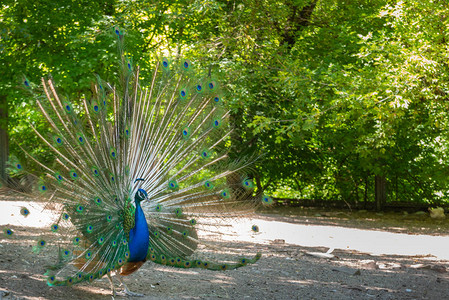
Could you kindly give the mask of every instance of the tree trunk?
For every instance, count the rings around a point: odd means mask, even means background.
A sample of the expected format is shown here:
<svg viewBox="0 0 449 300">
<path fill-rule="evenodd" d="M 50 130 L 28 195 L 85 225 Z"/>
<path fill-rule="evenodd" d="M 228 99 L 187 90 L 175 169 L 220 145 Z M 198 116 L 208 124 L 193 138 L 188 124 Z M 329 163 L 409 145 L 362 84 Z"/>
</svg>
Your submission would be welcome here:
<svg viewBox="0 0 449 300">
<path fill-rule="evenodd" d="M 257 192 L 256 197 L 262 197 L 262 196 L 264 193 L 264 188 L 262 187 L 261 180 L 259 173 L 256 172 L 254 175 L 254 178 L 256 182 Z"/>
<path fill-rule="evenodd" d="M 8 112 L 7 97 L 4 95 L 0 95 L 0 180 L 6 180 L 6 163 L 8 159 L 9 152 L 8 131 Z"/>
<path fill-rule="evenodd" d="M 367 209 L 368 193 L 368 186 L 369 176 L 367 176 L 365 177 L 365 181 L 364 198 L 364 209 Z"/>
<path fill-rule="evenodd" d="M 289 46 L 289 48 L 293 47 L 296 42 L 296 37 L 297 33 L 300 29 L 308 26 L 314 10 L 317 4 L 317 0 L 312 0 L 309 4 L 299 9 L 299 5 L 294 2 L 288 6 L 291 11 L 291 13 L 287 21 L 287 26 L 282 34 L 283 41 Z"/>
<path fill-rule="evenodd" d="M 375 177 L 375 194 L 376 210 L 380 211 L 381 210 L 383 209 L 384 205 L 386 202 L 386 180 L 385 176 L 381 176 L 377 175 Z"/>
<path fill-rule="evenodd" d="M 241 128 L 243 112 L 239 108 L 239 112 L 235 114 L 231 113 L 229 120 L 233 126 L 233 130 L 231 133 L 231 141 L 232 141 L 229 153 L 229 157 L 233 160 L 238 161 L 242 155 L 246 148 L 242 146 L 243 144 L 243 139 L 241 135 Z M 227 176 L 226 177 L 226 182 L 229 187 L 231 192 L 237 201 L 246 201 L 252 193 L 252 190 L 248 190 L 243 187 L 242 182 L 244 178 L 241 177 L 236 174 L 232 174 Z"/>
</svg>

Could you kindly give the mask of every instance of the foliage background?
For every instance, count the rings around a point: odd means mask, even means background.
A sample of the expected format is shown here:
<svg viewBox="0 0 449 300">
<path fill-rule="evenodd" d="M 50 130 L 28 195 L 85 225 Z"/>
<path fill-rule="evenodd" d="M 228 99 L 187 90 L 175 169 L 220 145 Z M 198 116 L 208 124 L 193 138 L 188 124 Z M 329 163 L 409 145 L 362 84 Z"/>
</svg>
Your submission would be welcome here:
<svg viewBox="0 0 449 300">
<path fill-rule="evenodd" d="M 292 0 L 282 1 L 260 0 L 179 0 L 175 1 L 111 0 L 94 1 L 3 0 L 0 9 L 0 127 L 8 131 L 9 139 L 16 142 L 9 147 L 10 154 L 20 157 L 19 145 L 32 150 L 34 155 L 45 156 L 37 146 L 39 142 L 28 128 L 29 121 L 37 127 L 43 126 L 31 99 L 19 88 L 25 74 L 30 81 L 38 85 L 41 77 L 52 77 L 62 95 L 71 99 L 89 98 L 96 73 L 108 81 L 115 81 L 117 59 L 113 28 L 118 26 L 126 31 L 127 51 L 140 66 L 143 74 L 150 74 L 152 64 L 158 55 L 182 55 L 189 58 L 206 73 L 209 69 L 224 85 L 238 140 L 250 144 L 249 151 L 260 151 L 266 154 L 258 166 L 257 186 L 277 197 L 343 201 L 349 205 L 373 202 L 376 198 L 376 182 L 384 182 L 387 202 L 400 201 L 428 204 L 447 204 L 449 193 L 447 140 L 449 122 L 448 113 L 449 74 L 448 69 L 449 8 L 445 0 L 401 1 L 359 0 Z M 1 152 L 7 153 L 8 143 L 0 142 Z"/>
</svg>

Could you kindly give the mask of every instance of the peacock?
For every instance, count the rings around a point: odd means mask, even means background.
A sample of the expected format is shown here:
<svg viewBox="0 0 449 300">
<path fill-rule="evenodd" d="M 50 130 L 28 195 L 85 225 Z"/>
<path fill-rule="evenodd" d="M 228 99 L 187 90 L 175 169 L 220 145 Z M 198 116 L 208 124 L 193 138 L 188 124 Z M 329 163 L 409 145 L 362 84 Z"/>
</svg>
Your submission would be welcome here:
<svg viewBox="0 0 449 300">
<path fill-rule="evenodd" d="M 271 205 L 272 199 L 265 195 L 254 196 L 252 179 L 253 165 L 258 156 L 230 155 L 233 132 L 229 119 L 230 113 L 223 105 L 225 94 L 211 74 L 200 76 L 194 69 L 190 60 L 162 58 L 156 63 L 146 85 L 139 80 L 139 69 L 124 52 L 124 31 L 114 28 L 120 56 L 118 84 L 113 85 L 96 76 L 91 99 L 70 100 L 59 95 L 52 80 L 43 80 L 38 90 L 27 78 L 23 79 L 24 88 L 32 93 L 37 107 L 48 124 L 45 133 L 30 124 L 45 150 L 55 159 L 50 163 L 42 163 L 25 149 L 21 149 L 27 158 L 24 162 L 13 158 L 10 162 L 11 173 L 26 178 L 27 184 L 9 182 L 7 191 L 12 195 L 22 194 L 32 201 L 42 202 L 54 217 L 49 228 L 36 240 L 33 250 L 37 255 L 54 255 L 56 261 L 45 273 L 49 286 L 67 286 L 95 280 L 106 276 L 110 281 L 113 295 L 117 294 L 111 276 L 115 275 L 122 284 L 126 295 L 143 296 L 129 290 L 120 278 L 136 271 L 147 261 L 177 268 L 203 268 L 209 270 L 226 270 L 238 268 L 258 261 L 262 254 L 234 246 L 232 242 L 237 233 L 229 230 L 232 221 L 252 213 L 260 205 Z M 32 213 L 32 207 L 20 207 L 20 216 L 27 217 Z M 6 227 L 5 233 L 11 237 L 14 231 Z M 253 225 L 247 231 L 257 231 L 259 226 Z"/>
</svg>

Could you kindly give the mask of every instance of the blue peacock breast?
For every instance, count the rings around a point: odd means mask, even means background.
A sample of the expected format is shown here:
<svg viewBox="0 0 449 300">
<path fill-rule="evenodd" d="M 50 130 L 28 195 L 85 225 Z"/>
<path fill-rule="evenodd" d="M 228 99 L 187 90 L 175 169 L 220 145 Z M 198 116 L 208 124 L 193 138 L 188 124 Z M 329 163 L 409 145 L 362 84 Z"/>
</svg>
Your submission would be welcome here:
<svg viewBox="0 0 449 300">
<path fill-rule="evenodd" d="M 135 199 L 136 207 L 134 218 L 134 227 L 130 230 L 129 235 L 129 249 L 130 255 L 129 262 L 135 262 L 144 261 L 147 255 L 149 244 L 149 231 L 146 219 L 142 209 L 140 205 L 140 201 L 136 201 L 139 199 Z"/>
</svg>

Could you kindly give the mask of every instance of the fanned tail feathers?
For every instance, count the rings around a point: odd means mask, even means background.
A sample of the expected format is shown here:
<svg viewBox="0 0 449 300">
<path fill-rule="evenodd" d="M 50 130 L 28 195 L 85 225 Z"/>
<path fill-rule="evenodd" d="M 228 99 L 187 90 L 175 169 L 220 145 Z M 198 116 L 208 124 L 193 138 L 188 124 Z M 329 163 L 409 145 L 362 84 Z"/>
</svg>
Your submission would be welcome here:
<svg viewBox="0 0 449 300">
<path fill-rule="evenodd" d="M 232 161 L 228 156 L 232 130 L 228 122 L 229 113 L 222 105 L 223 100 L 216 81 L 208 77 L 197 78 L 189 60 L 177 61 L 162 60 L 157 64 L 148 86 L 142 86 L 138 78 L 139 70 L 134 70 L 130 60 L 123 58 L 122 86 L 111 86 L 98 77 L 94 97 L 89 101 L 83 99 L 81 103 L 73 103 L 59 97 L 51 81 L 42 81 L 43 95 L 36 96 L 36 103 L 48 125 L 48 132 L 33 129 L 42 141 L 43 147 L 54 155 L 55 161 L 47 166 L 30 156 L 27 165 L 33 165 L 42 175 L 29 175 L 36 187 L 20 191 L 26 194 L 32 193 L 43 202 L 52 203 L 57 215 L 47 235 L 58 236 L 38 239 L 34 247 L 34 252 L 45 253 L 54 245 L 60 262 L 49 270 L 48 284 L 53 285 L 68 285 L 98 278 L 118 269 L 126 276 L 141 265 L 125 265 L 130 255 L 128 247 L 130 229 L 134 226 L 134 204 L 132 200 L 138 189 L 145 189 L 149 196 L 142 204 L 150 232 L 150 243 L 147 259 L 157 263 L 183 268 L 198 267 L 214 270 L 232 269 L 257 261 L 261 254 L 244 255 L 247 251 L 231 243 L 234 232 L 227 230 L 234 220 L 252 213 L 257 205 L 270 202 L 270 198 L 256 199 L 252 196 L 253 183 L 248 176 L 251 170 L 252 157 Z M 17 172 L 27 173 L 25 165 L 13 160 L 11 167 Z"/>
</svg>

